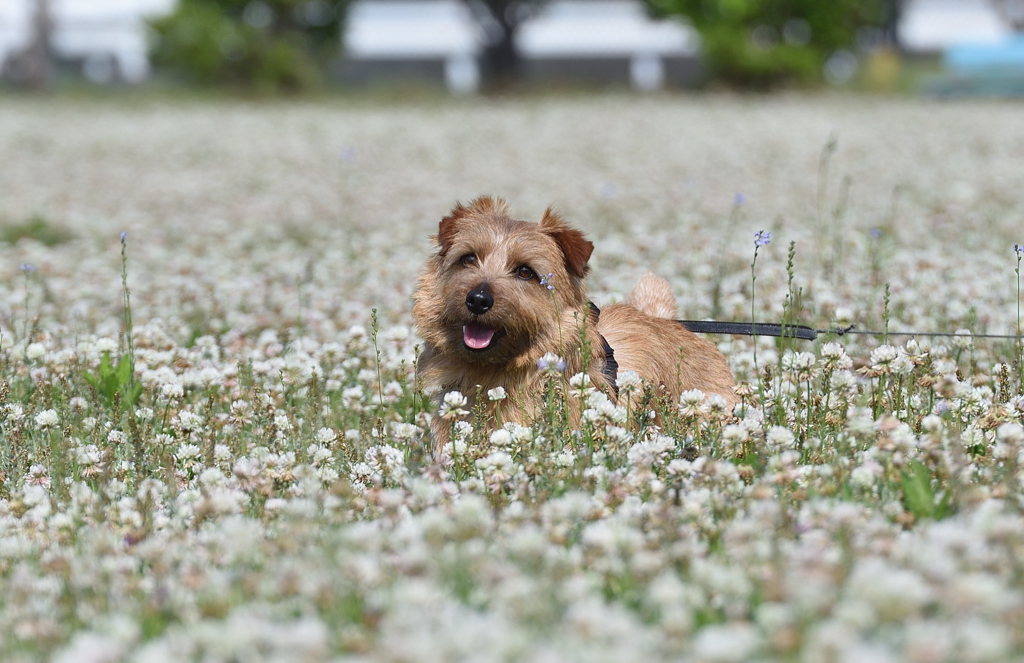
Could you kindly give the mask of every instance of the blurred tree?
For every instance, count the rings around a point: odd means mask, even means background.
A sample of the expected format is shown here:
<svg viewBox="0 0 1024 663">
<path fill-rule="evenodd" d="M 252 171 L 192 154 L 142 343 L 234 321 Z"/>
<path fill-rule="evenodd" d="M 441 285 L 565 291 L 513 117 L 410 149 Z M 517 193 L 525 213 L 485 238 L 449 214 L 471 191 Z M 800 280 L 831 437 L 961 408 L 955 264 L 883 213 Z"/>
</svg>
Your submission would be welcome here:
<svg viewBox="0 0 1024 663">
<path fill-rule="evenodd" d="M 747 87 L 766 88 L 789 82 L 815 83 L 825 77 L 838 82 L 850 77 L 858 65 L 851 49 L 856 44 L 865 48 L 881 46 L 898 4 L 897 0 L 643 0 L 659 16 L 685 15 L 700 33 L 705 61 L 711 76 L 726 83 Z"/>
<path fill-rule="evenodd" d="M 325 69 L 340 48 L 341 25 L 348 0 L 181 0 L 172 14 L 152 21 L 154 36 L 152 55 L 156 66 L 166 66 L 190 80 L 204 84 L 227 84 L 267 91 L 308 89 L 321 83 Z"/>
<path fill-rule="evenodd" d="M 516 80 L 519 74 L 519 57 L 514 46 L 515 33 L 520 24 L 535 14 L 547 0 L 466 0 L 471 8 L 475 10 L 482 6 L 489 10 L 489 16 L 477 15 L 487 33 L 489 44 L 484 54 L 484 72 L 491 84 L 501 87 Z"/>
<path fill-rule="evenodd" d="M 10 55 L 3 64 L 3 74 L 15 84 L 29 89 L 40 90 L 47 88 L 53 80 L 52 71 L 53 67 L 52 46 L 53 19 L 49 0 L 35 0 L 35 6 L 31 24 L 31 38 L 25 48 Z"/>
</svg>

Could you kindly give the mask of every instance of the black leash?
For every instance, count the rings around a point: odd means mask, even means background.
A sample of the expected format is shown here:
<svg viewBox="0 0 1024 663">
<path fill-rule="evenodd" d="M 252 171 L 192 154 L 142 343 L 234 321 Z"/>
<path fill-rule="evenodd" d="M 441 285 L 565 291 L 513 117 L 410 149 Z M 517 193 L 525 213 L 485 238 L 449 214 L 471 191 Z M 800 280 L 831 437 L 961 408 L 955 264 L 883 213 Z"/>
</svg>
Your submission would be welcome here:
<svg viewBox="0 0 1024 663">
<path fill-rule="evenodd" d="M 786 325 L 770 323 L 753 323 L 683 320 L 676 321 L 694 333 L 703 333 L 794 338 L 805 340 L 815 340 L 819 334 L 842 336 L 848 334 L 883 336 L 967 337 L 974 338 L 1007 339 L 1017 340 L 1023 337 L 1017 335 L 997 334 L 959 334 L 947 332 L 883 331 L 858 330 L 852 325 L 844 328 L 818 329 L 802 325 Z"/>
</svg>

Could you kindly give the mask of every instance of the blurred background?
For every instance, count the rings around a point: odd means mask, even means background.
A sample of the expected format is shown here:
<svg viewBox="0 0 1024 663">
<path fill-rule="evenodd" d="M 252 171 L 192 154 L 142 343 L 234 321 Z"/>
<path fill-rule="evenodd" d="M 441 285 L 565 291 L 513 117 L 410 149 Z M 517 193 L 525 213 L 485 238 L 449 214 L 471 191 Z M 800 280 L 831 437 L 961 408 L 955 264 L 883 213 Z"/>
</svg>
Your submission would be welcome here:
<svg viewBox="0 0 1024 663">
<path fill-rule="evenodd" d="M 158 86 L 211 87 L 270 94 L 391 87 L 443 88 L 453 94 L 490 93 L 514 89 L 616 86 L 640 91 L 702 87 L 763 90 L 835 86 L 872 90 L 918 90 L 935 95 L 1019 96 L 1024 93 L 1024 0 L 162 0 L 0 0 L 0 78 L 8 89 L 38 90 L 62 86 Z"/>
</svg>

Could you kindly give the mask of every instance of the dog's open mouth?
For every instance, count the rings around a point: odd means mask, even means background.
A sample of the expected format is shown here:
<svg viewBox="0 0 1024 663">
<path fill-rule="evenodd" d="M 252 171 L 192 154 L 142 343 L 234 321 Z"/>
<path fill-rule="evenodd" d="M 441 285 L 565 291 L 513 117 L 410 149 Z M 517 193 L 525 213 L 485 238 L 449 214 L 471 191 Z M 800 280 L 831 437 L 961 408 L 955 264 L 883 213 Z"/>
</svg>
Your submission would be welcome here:
<svg viewBox="0 0 1024 663">
<path fill-rule="evenodd" d="M 469 349 L 476 350 L 483 350 L 490 347 L 495 338 L 497 330 L 485 326 L 477 322 L 469 322 L 463 326 L 464 343 Z"/>
</svg>

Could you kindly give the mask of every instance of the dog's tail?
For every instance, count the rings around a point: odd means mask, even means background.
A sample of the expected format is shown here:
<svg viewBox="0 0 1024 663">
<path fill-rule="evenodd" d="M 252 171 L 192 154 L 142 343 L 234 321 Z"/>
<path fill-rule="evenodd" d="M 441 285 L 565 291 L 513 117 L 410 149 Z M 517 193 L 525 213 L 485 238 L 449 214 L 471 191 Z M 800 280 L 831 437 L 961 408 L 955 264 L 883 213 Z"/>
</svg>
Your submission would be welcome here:
<svg viewBox="0 0 1024 663">
<path fill-rule="evenodd" d="M 637 281 L 627 301 L 628 304 L 648 315 L 654 317 L 669 319 L 675 319 L 677 315 L 677 306 L 675 298 L 667 281 L 651 272 L 648 272 Z"/>
</svg>

